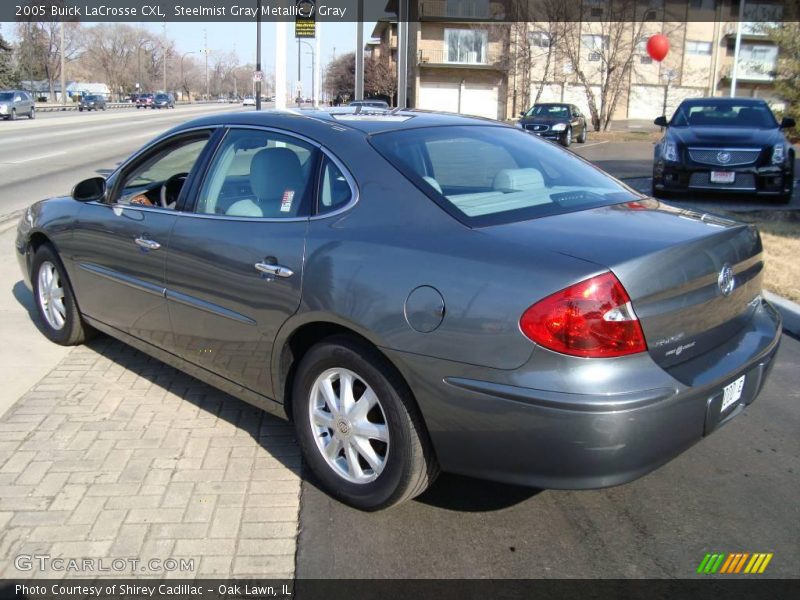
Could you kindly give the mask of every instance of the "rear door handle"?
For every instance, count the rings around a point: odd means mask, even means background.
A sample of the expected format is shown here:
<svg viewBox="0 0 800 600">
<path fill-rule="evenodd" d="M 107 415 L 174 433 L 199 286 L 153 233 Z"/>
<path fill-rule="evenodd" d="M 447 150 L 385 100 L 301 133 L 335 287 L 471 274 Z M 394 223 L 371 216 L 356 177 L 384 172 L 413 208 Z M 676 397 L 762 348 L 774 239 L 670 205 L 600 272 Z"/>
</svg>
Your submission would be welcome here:
<svg viewBox="0 0 800 600">
<path fill-rule="evenodd" d="M 161 247 L 160 243 L 156 242 L 157 241 L 150 240 L 142 236 L 135 239 L 135 243 L 142 248 L 148 250 L 157 250 Z"/>
<path fill-rule="evenodd" d="M 254 265 L 256 270 L 262 273 L 281 278 L 290 278 L 295 273 L 290 269 L 282 265 L 259 262 Z"/>
</svg>

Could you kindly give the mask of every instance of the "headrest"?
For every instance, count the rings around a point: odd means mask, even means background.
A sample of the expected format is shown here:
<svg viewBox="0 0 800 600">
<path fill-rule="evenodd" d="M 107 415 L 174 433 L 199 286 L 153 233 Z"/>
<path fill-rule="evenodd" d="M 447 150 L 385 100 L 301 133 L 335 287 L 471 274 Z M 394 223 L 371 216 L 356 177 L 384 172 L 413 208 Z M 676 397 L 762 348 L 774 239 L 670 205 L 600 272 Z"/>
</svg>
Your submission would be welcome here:
<svg viewBox="0 0 800 600">
<path fill-rule="evenodd" d="M 263 149 L 255 154 L 252 159 L 250 169 L 250 183 L 252 191 L 259 201 L 280 201 L 286 191 L 294 191 L 294 197 L 298 203 L 302 196 L 305 186 L 301 165 L 296 153 L 288 148 L 277 147 Z"/>
<path fill-rule="evenodd" d="M 233 203 L 227 210 L 225 214 L 228 216 L 234 216 L 256 218 L 263 217 L 263 212 L 259 206 L 256 203 L 249 199 L 245 199 Z"/>
<path fill-rule="evenodd" d="M 494 179 L 493 188 L 496 190 L 521 190 L 544 187 L 544 180 L 540 171 L 534 168 L 523 168 L 521 169 L 503 169 L 498 172 Z"/>
</svg>

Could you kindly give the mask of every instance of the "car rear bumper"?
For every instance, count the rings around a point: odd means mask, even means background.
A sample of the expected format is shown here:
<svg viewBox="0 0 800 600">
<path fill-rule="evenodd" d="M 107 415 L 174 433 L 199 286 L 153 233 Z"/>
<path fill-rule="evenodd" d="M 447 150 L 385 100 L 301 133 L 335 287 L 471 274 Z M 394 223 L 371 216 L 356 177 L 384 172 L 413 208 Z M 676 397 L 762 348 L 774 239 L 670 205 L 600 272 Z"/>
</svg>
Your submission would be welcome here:
<svg viewBox="0 0 800 600">
<path fill-rule="evenodd" d="M 673 191 L 680 192 L 685 191 L 720 192 L 765 195 L 779 195 L 791 192 L 793 185 L 793 174 L 791 168 L 777 166 L 757 167 L 753 166 L 728 168 L 703 165 L 690 165 L 655 163 L 653 180 L 655 189 L 668 192 Z M 733 183 L 718 183 L 711 181 L 711 171 L 735 172 L 735 179 Z"/>
<path fill-rule="evenodd" d="M 509 372 L 493 371 L 493 380 L 487 380 L 488 370 L 419 356 L 386 351 L 406 377 L 418 401 L 443 470 L 486 479 L 552 489 L 590 489 L 628 483 L 667 462 L 733 418 L 756 399 L 771 368 L 780 340 L 780 315 L 764 301 L 751 325 L 726 344 L 725 351 L 711 358 L 706 357 L 708 378 L 693 386 L 684 385 L 650 360 L 654 387 L 600 394 L 551 391 L 511 384 Z M 745 375 L 741 399 L 721 412 L 723 388 Z M 526 367 L 531 382 L 537 381 L 537 352 Z M 637 369 L 645 368 L 649 355 L 639 355 Z M 562 372 L 565 381 L 573 375 Z"/>
</svg>

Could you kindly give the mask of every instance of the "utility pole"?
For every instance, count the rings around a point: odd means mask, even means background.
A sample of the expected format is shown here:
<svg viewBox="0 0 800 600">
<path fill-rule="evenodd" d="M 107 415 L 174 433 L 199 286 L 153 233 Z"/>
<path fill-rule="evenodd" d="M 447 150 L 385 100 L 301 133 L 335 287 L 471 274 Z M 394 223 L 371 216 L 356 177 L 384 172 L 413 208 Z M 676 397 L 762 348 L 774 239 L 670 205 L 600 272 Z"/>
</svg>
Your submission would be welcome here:
<svg viewBox="0 0 800 600">
<path fill-rule="evenodd" d="M 163 36 L 162 40 L 163 58 L 163 90 L 165 94 L 167 91 L 167 42 L 166 25 L 166 22 L 163 23 Z"/>
<path fill-rule="evenodd" d="M 65 21 L 62 20 L 60 30 L 60 75 L 61 97 L 61 104 L 66 105 L 65 62 Z"/>
<path fill-rule="evenodd" d="M 407 94 L 408 84 L 407 80 L 408 72 L 409 22 L 409 7 L 408 0 L 398 0 L 398 55 L 397 66 L 398 70 L 397 105 L 398 108 L 407 108 Z"/>
<path fill-rule="evenodd" d="M 313 73 L 313 86 L 314 90 L 312 94 L 313 102 L 313 106 L 318 109 L 320 105 L 320 100 L 322 93 L 321 66 L 322 59 L 321 50 L 321 45 L 322 23 L 316 23 L 316 34 Z"/>
<path fill-rule="evenodd" d="M 742 29 L 742 23 L 744 16 L 744 12 L 745 0 L 739 0 L 739 12 L 735 42 L 734 56 L 733 61 L 731 81 L 730 96 L 735 97 L 736 95 L 738 63 L 739 63 Z"/>
<path fill-rule="evenodd" d="M 287 34 L 286 23 L 283 21 L 276 21 L 275 26 L 276 33 L 275 38 L 275 109 L 286 109 L 287 75 L 286 52 Z"/>
<path fill-rule="evenodd" d="M 208 63 L 208 52 L 209 54 L 207 39 L 207 31 L 208 30 L 204 29 L 204 44 L 205 66 L 205 81 L 206 93 L 205 91 L 206 100 L 210 99 L 209 96 L 209 86 Z"/>
<path fill-rule="evenodd" d="M 257 45 L 256 68 L 256 72 L 261 73 L 261 0 L 257 0 L 257 13 L 256 17 L 257 29 Z M 261 81 L 256 81 L 254 77 L 253 85 L 256 105 L 256 110 L 261 111 Z"/>
<path fill-rule="evenodd" d="M 363 0 L 358 0 L 357 15 L 357 20 L 356 25 L 357 27 L 355 61 L 355 84 L 354 88 L 355 96 L 355 100 L 364 100 L 364 63 L 363 8 Z"/>
</svg>

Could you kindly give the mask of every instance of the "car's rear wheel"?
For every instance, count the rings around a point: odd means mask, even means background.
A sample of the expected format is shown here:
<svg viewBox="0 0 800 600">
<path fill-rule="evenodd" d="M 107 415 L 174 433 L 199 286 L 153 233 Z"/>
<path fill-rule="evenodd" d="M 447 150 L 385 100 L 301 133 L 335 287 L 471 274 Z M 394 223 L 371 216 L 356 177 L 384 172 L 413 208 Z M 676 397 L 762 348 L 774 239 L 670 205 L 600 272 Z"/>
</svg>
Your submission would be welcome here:
<svg viewBox="0 0 800 600">
<path fill-rule="evenodd" d="M 585 143 L 587 139 L 588 133 L 587 128 L 588 127 L 584 126 L 581 133 L 577 139 L 578 143 Z"/>
<path fill-rule="evenodd" d="M 17 114 L 16 109 L 12 109 L 10 116 L 10 120 L 14 121 L 17 120 Z"/>
<path fill-rule="evenodd" d="M 293 414 L 297 436 L 307 462 L 327 492 L 349 505 L 365 510 L 375 510 L 388 507 L 414 497 L 426 489 L 438 475 L 438 467 L 423 423 L 408 387 L 382 356 L 365 344 L 347 337 L 332 337 L 312 347 L 302 359 L 295 375 L 292 396 Z"/>
<path fill-rule="evenodd" d="M 51 341 L 63 345 L 75 345 L 83 343 L 87 338 L 91 330 L 84 324 L 79 312 L 70 283 L 62 263 L 54 249 L 46 244 L 39 247 L 34 255 L 31 278 L 37 312 L 42 322 L 42 330 Z"/>
</svg>

